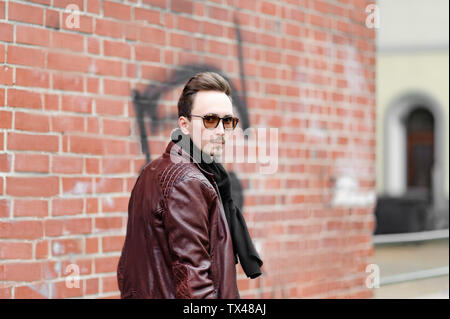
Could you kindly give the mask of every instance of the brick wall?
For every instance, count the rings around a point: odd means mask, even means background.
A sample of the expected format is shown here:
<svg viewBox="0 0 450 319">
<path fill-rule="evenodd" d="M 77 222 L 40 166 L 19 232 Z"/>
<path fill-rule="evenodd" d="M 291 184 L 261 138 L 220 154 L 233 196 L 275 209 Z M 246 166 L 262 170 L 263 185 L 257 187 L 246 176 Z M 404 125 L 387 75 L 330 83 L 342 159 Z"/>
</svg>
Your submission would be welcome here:
<svg viewBox="0 0 450 319">
<path fill-rule="evenodd" d="M 279 1 L 227 0 L 192 1 L 184 0 L 146 0 L 124 1 L 76 0 L 0 1 L 0 298 L 65 298 L 69 297 L 118 298 L 116 268 L 126 229 L 128 199 L 139 170 L 146 160 L 142 152 L 135 110 L 131 97 L 133 89 L 143 93 L 149 86 L 159 88 L 186 65 L 199 64 L 213 66 L 227 76 L 243 98 L 251 127 L 278 127 L 279 163 L 276 175 L 260 175 L 254 164 L 230 164 L 227 168 L 235 172 L 243 186 L 244 212 L 253 237 L 265 263 L 263 277 L 249 281 L 238 266 L 239 287 L 243 298 L 293 298 L 372 297 L 372 291 L 365 286 L 366 270 L 372 255 L 371 235 L 374 227 L 373 217 L 375 122 L 375 53 L 374 30 L 365 26 L 367 1 L 353 0 L 338 1 L 288 0 Z M 157 157 L 167 144 L 169 131 L 175 126 L 176 102 L 182 85 L 174 85 L 158 99 L 158 124 L 155 131 L 148 130 L 151 159 Z M 72 263 L 79 266 L 81 287 L 67 288 L 66 281 Z M 78 27 L 69 28 L 77 20 L 64 8 L 75 3 L 80 11 Z M 236 28 L 240 30 L 244 78 L 241 73 Z"/>
</svg>

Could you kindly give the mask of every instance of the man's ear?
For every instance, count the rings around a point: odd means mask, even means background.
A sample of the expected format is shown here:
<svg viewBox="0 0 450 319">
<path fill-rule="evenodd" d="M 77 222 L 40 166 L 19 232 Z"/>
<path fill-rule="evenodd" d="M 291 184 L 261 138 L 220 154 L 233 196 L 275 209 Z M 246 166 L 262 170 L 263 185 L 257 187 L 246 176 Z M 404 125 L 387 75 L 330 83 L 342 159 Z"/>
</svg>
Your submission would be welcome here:
<svg viewBox="0 0 450 319">
<path fill-rule="evenodd" d="M 182 116 L 181 115 L 178 119 L 178 125 L 183 133 L 187 135 L 189 134 L 189 129 L 190 123 L 186 117 Z"/>
</svg>

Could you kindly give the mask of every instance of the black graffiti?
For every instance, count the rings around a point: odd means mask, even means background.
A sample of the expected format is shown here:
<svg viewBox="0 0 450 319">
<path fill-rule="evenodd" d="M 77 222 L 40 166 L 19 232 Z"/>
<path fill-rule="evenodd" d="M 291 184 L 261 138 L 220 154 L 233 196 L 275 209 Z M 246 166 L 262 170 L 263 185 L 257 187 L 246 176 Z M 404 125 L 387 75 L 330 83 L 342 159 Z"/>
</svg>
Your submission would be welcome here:
<svg viewBox="0 0 450 319">
<path fill-rule="evenodd" d="M 156 134 L 159 130 L 160 126 L 169 123 L 174 123 L 178 118 L 178 114 L 174 114 L 159 118 L 157 108 L 161 97 L 167 92 L 185 84 L 191 77 L 198 73 L 210 71 L 218 73 L 227 80 L 230 85 L 233 105 L 238 116 L 243 130 L 245 130 L 250 127 L 246 101 L 246 79 L 244 69 L 241 34 L 237 17 L 235 16 L 234 21 L 237 43 L 240 78 L 242 85 L 242 92 L 238 92 L 235 85 L 221 70 L 214 66 L 205 64 L 190 64 L 181 66 L 169 76 L 169 80 L 160 85 L 149 85 L 142 93 L 136 90 L 132 91 L 132 99 L 140 136 L 141 149 L 146 158 L 146 163 L 150 162 L 151 156 L 151 151 L 148 142 L 147 130 L 145 124 L 145 118 L 149 118 L 149 130 L 150 134 Z M 238 207 L 242 210 L 243 204 L 243 192 L 241 183 L 234 172 L 230 171 L 230 176 L 232 183 L 232 197 Z M 245 138 L 249 138 L 246 133 Z"/>
</svg>

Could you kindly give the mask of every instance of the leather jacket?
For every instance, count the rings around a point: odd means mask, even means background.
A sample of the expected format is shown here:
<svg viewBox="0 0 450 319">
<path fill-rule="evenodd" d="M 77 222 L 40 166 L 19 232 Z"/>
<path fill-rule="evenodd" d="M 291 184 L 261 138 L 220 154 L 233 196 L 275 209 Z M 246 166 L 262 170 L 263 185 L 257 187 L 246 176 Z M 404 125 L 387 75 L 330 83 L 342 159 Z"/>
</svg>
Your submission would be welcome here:
<svg viewBox="0 0 450 319">
<path fill-rule="evenodd" d="M 197 162 L 178 145 L 171 140 L 162 155 L 144 166 L 132 190 L 128 208 L 127 231 L 117 269 L 118 286 L 121 293 L 121 298 L 216 298 L 225 299 L 240 298 L 237 286 L 236 267 L 232 242 L 219 192 L 212 174 L 202 169 Z M 182 156 L 191 158 L 192 162 L 184 161 Z"/>
</svg>

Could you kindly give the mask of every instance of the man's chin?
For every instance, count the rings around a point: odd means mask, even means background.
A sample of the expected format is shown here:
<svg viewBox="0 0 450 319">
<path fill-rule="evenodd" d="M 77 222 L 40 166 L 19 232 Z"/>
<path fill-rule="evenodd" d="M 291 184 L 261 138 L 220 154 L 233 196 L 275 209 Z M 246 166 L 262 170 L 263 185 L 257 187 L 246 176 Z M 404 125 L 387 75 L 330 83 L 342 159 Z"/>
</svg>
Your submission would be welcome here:
<svg viewBox="0 0 450 319">
<path fill-rule="evenodd" d="M 215 144 L 217 145 L 213 145 L 210 150 L 210 154 L 211 156 L 218 157 L 222 156 L 223 152 L 223 145 L 219 145 Z"/>
</svg>

